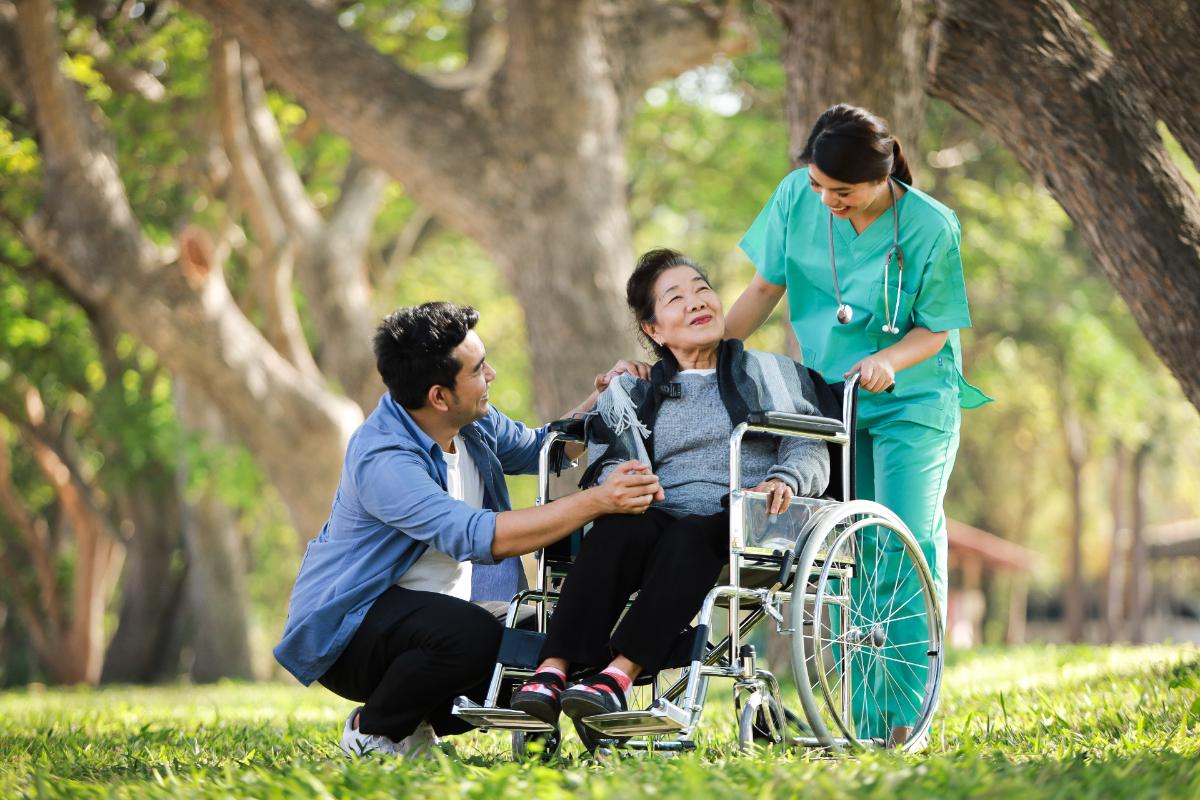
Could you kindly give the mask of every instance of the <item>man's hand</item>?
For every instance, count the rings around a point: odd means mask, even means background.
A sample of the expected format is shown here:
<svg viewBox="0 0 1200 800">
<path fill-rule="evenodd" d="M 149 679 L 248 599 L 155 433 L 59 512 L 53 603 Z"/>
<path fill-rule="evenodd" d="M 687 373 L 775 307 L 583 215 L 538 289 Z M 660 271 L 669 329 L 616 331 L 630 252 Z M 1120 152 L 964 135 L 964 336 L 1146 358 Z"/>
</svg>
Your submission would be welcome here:
<svg viewBox="0 0 1200 800">
<path fill-rule="evenodd" d="M 767 494 L 768 512 L 773 515 L 783 513 L 789 508 L 793 497 L 793 493 L 790 487 L 782 481 L 777 479 L 772 479 L 763 482 L 754 487 L 749 491 Z"/>
<path fill-rule="evenodd" d="M 638 461 L 626 461 L 617 466 L 607 479 L 595 489 L 606 513 L 637 514 L 643 513 L 653 501 L 664 499 L 665 495 L 656 475 L 651 472 L 648 466 Z"/>
<path fill-rule="evenodd" d="M 641 361 L 621 359 L 608 372 L 597 374 L 594 381 L 594 387 L 597 392 L 603 392 L 618 375 L 625 373 L 631 373 L 644 380 L 649 380 L 651 366 Z"/>
</svg>

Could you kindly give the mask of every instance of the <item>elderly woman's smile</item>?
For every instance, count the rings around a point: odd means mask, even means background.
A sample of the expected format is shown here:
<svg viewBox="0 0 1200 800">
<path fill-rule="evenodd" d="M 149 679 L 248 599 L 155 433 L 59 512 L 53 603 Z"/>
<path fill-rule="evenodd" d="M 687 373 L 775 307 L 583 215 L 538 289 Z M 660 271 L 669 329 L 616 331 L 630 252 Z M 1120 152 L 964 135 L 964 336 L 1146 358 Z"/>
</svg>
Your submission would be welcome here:
<svg viewBox="0 0 1200 800">
<path fill-rule="evenodd" d="M 717 349 L 726 332 L 722 306 L 719 298 L 704 276 L 692 266 L 681 265 L 664 270 L 656 279 L 652 291 L 654 301 L 653 318 L 642 323 L 643 331 L 658 345 L 671 351 L 683 369 L 715 367 Z"/>
</svg>

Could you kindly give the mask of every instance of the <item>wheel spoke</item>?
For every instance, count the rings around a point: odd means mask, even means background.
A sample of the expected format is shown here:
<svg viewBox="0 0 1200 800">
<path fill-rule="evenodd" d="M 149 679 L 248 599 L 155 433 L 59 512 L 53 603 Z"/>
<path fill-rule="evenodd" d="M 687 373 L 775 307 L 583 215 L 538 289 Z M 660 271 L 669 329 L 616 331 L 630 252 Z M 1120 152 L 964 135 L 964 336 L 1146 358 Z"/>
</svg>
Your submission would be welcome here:
<svg viewBox="0 0 1200 800">
<path fill-rule="evenodd" d="M 886 613 L 891 614 L 893 609 L 895 600 L 897 596 L 896 589 L 906 583 L 909 577 L 915 570 L 916 566 L 916 562 L 911 558 L 897 558 L 897 563 L 896 578 L 892 584 L 892 598 Z M 902 579 L 899 576 L 902 564 L 907 562 L 909 569 Z"/>
</svg>

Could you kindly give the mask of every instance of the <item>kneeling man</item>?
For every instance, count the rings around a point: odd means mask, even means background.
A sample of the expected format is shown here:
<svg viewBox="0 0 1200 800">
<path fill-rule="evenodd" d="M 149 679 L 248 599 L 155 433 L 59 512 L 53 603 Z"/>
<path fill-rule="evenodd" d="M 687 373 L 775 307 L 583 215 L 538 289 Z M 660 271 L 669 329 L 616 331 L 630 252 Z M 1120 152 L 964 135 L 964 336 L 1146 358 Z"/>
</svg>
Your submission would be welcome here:
<svg viewBox="0 0 1200 800">
<path fill-rule="evenodd" d="M 626 461 L 604 484 L 535 508 L 512 511 L 503 475 L 535 472 L 547 428 L 529 429 L 488 405 L 488 388 L 496 373 L 486 361 L 484 345 L 473 329 L 479 314 L 472 308 L 441 302 L 398 310 L 384 319 L 374 338 L 377 366 L 388 392 L 350 440 L 328 522 L 309 544 L 294 587 L 282 640 L 273 651 L 278 661 L 306 686 L 316 680 L 340 696 L 363 703 L 346 720 L 340 745 L 347 753 L 360 755 L 372 751 L 409 755 L 430 749 L 440 735 L 465 732 L 470 726 L 450 714 L 454 697 L 483 698 L 503 629 L 493 614 L 472 602 L 472 564 L 497 565 L 478 569 L 474 597 L 511 595 L 520 582 L 520 555 L 540 549 L 606 513 L 642 513 L 663 490 L 646 465 Z M 639 362 L 621 362 L 596 380 L 597 391 L 620 372 L 646 370 Z M 590 410 L 596 393 L 572 413 Z"/>
</svg>

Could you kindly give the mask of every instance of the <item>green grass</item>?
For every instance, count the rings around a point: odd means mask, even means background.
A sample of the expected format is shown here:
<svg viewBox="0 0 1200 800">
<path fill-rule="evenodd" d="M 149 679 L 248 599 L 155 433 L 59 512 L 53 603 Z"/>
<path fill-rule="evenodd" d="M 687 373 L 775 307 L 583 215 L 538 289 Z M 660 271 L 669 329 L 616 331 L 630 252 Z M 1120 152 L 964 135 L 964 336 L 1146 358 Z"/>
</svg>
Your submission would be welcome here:
<svg viewBox="0 0 1200 800">
<path fill-rule="evenodd" d="M 701 728 L 698 752 L 673 758 L 643 755 L 599 763 L 583 757 L 576 741 L 568 737 L 563 758 L 547 766 L 512 761 L 506 735 L 477 733 L 455 738 L 458 757 L 420 763 L 375 758 L 353 763 L 340 755 L 334 740 L 351 705 L 321 689 L 306 690 L 277 684 L 87 690 L 25 690 L 0 694 L 0 797 L 272 797 L 538 798 L 780 798 L 795 797 L 916 798 L 949 796 L 1071 798 L 1200 797 L 1200 649 L 1183 645 L 1139 648 L 1031 648 L 958 654 L 949 665 L 931 751 L 918 757 L 886 753 L 832 758 L 809 752 L 767 751 L 749 757 L 737 754 L 732 711 L 726 695 L 712 698 Z"/>
</svg>

